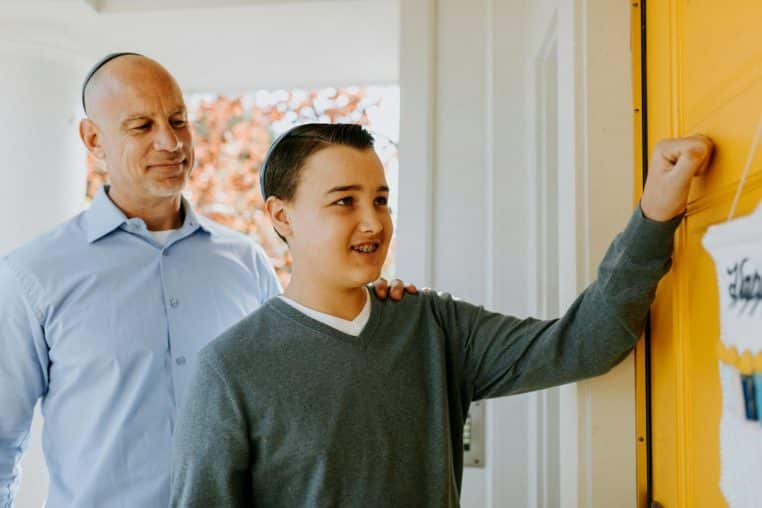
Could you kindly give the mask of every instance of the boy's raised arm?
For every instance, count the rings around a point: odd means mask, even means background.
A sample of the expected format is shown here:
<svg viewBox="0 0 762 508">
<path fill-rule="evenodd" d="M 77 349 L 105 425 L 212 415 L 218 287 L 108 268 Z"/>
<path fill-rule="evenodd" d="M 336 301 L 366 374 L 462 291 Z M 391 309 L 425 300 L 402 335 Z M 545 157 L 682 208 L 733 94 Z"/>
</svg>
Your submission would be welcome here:
<svg viewBox="0 0 762 508">
<path fill-rule="evenodd" d="M 486 311 L 482 308 L 446 297 L 438 299 L 440 314 L 455 327 L 463 353 L 465 379 L 474 400 L 501 396 L 550 387 L 605 373 L 625 357 L 639 338 L 659 280 L 669 270 L 674 232 L 682 217 L 664 223 L 648 220 L 638 208 L 633 215 L 625 231 L 618 236 L 609 248 L 600 266 L 598 277 L 574 302 L 561 318 L 552 320 L 520 319 Z"/>
<path fill-rule="evenodd" d="M 597 279 L 575 301 L 561 318 L 548 321 L 532 319 L 522 320 L 484 311 L 480 308 L 445 298 L 440 300 L 440 313 L 456 331 L 463 354 L 464 380 L 474 399 L 512 394 L 561 384 L 604 373 L 623 359 L 632 348 L 640 335 L 659 280 L 669 270 L 674 235 L 686 206 L 692 178 L 706 170 L 710 162 L 713 149 L 712 141 L 702 135 L 688 138 L 661 141 L 656 147 L 649 168 L 649 175 L 641 202 L 624 231 L 613 242 L 600 265 Z"/>
</svg>

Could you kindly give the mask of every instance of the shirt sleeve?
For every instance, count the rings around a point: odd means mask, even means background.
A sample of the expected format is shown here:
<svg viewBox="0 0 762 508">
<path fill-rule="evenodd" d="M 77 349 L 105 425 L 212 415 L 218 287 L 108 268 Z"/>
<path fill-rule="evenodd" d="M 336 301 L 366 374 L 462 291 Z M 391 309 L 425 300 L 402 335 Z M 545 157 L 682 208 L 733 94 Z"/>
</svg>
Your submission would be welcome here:
<svg viewBox="0 0 762 508">
<path fill-rule="evenodd" d="M 34 407 L 38 399 L 47 391 L 48 379 L 48 354 L 42 324 L 42 314 L 31 298 L 35 291 L 29 279 L 23 277 L 4 260 L 0 260 L 0 409 L 0 475 L 0 507 L 11 507 L 20 481 L 20 458 L 27 445 Z"/>
<path fill-rule="evenodd" d="M 436 298 L 439 315 L 445 326 L 457 334 L 455 348 L 461 352 L 464 381 L 474 400 L 520 393 L 554 386 L 605 373 L 622 360 L 633 348 L 644 328 L 646 317 L 660 279 L 670 268 L 674 234 L 682 215 L 667 222 L 656 222 L 646 218 L 639 207 L 632 216 L 625 230 L 613 241 L 600 265 L 597 280 L 584 290 L 561 318 L 552 320 L 522 319 L 491 312 L 443 294 Z"/>
<path fill-rule="evenodd" d="M 280 295 L 283 291 L 271 262 L 262 248 L 255 244 L 254 247 L 254 264 L 256 272 L 258 278 L 257 282 L 259 290 L 260 301 L 263 303 L 273 297 Z"/>
<path fill-rule="evenodd" d="M 250 492 L 250 456 L 245 417 L 226 381 L 203 353 L 183 408 L 179 414 L 173 437 L 171 484 L 171 508 L 202 508 L 215 506 L 236 507 L 252 506 Z"/>
</svg>

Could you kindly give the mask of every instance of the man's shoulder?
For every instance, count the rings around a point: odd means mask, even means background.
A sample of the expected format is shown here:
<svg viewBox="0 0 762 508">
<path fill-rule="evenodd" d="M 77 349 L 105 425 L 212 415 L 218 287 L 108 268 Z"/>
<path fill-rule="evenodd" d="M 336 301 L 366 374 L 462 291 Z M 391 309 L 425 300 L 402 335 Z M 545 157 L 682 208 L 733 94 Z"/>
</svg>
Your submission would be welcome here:
<svg viewBox="0 0 762 508">
<path fill-rule="evenodd" d="M 34 273 L 49 266 L 52 256 L 75 256 L 78 251 L 86 248 L 88 244 L 87 239 L 85 220 L 85 212 L 82 212 L 17 247 L 2 257 L 3 261 L 15 269 L 28 271 Z"/>
<path fill-rule="evenodd" d="M 199 215 L 199 220 L 204 228 L 218 241 L 230 248 L 239 251 L 251 253 L 255 255 L 264 255 L 264 252 L 260 245 L 251 237 L 222 224 L 202 215 Z"/>
<path fill-rule="evenodd" d="M 214 236 L 235 243 L 248 244 L 252 243 L 252 239 L 248 236 L 231 228 L 213 220 L 203 215 L 198 215 L 198 220 L 204 228 Z"/>
</svg>

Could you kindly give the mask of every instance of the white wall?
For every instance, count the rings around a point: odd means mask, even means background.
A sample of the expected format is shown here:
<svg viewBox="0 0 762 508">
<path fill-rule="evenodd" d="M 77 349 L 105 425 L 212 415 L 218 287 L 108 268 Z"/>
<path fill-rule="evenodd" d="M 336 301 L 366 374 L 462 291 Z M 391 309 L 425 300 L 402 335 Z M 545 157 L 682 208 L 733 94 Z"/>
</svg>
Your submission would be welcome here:
<svg viewBox="0 0 762 508">
<path fill-rule="evenodd" d="M 543 84 L 538 81 L 539 56 L 550 37 L 557 46 L 557 226 L 557 303 L 563 311 L 591 279 L 607 245 L 624 225 L 631 209 L 632 133 L 628 3 L 603 0 L 410 0 L 402 3 L 400 82 L 402 107 L 400 178 L 400 252 L 399 273 L 421 275 L 426 283 L 502 312 L 520 315 L 541 313 L 542 289 L 539 282 L 541 216 L 537 204 L 540 135 L 537 131 Z M 463 489 L 463 507 L 542 506 L 594 507 L 626 506 L 635 502 L 634 411 L 634 380 L 630 358 L 611 373 L 599 379 L 561 388 L 557 397 L 541 398 L 535 394 L 492 401 L 488 407 L 487 468 L 466 470 Z M 559 415 L 561 426 L 537 418 L 540 406 L 548 408 L 544 415 Z M 557 460 L 560 479 L 548 478 L 548 465 Z M 547 490 L 548 481 L 560 482 L 556 495 Z M 538 450 L 551 450 L 555 442 L 555 452 L 538 458 Z"/>
<path fill-rule="evenodd" d="M 633 156 L 631 65 L 630 42 L 630 3 L 601 0 L 541 0 L 529 2 L 527 48 L 529 56 L 540 53 L 550 31 L 558 41 L 559 167 L 559 208 L 559 303 L 564 309 L 584 287 L 595 278 L 598 264 L 612 239 L 624 226 L 631 212 Z M 560 425 L 560 506 L 575 507 L 635 506 L 635 402 L 633 361 L 631 356 L 606 376 L 561 388 L 559 405 Z M 529 62 L 526 75 L 529 102 L 535 106 L 541 100 L 537 93 L 543 83 L 538 83 L 533 61 Z M 535 149 L 539 140 L 534 138 L 529 141 L 530 167 L 536 167 Z M 530 111 L 527 121 L 530 133 L 535 133 L 536 119 Z"/>
<path fill-rule="evenodd" d="M 528 228 L 525 214 L 529 203 L 523 125 L 525 96 L 522 75 L 524 56 L 524 1 L 409 0 L 402 3 L 400 73 L 401 103 L 400 180 L 400 220 L 398 272 L 417 280 L 422 273 L 425 284 L 497 310 L 522 315 L 528 312 L 527 246 Z M 523 396 L 490 401 L 487 411 L 487 468 L 465 470 L 462 498 L 463 507 L 527 506 L 527 398 Z"/>
</svg>

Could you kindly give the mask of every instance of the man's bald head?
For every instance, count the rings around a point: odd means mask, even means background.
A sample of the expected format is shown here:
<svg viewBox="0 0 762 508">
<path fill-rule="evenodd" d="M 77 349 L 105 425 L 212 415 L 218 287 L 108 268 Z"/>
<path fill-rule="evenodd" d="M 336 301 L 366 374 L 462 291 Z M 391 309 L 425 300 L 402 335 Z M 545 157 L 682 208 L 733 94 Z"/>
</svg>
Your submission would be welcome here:
<svg viewBox="0 0 762 508">
<path fill-rule="evenodd" d="M 172 75 L 160 64 L 154 60 L 136 53 L 114 53 L 105 57 L 94 66 L 88 74 L 83 84 L 82 95 L 83 109 L 90 118 L 98 107 L 98 102 L 106 96 L 122 92 L 134 84 L 147 81 L 162 81 L 179 92 L 179 86 Z"/>
<path fill-rule="evenodd" d="M 84 112 L 87 114 L 87 106 L 85 94 L 91 80 L 98 71 L 106 64 L 110 61 L 117 58 L 130 55 L 141 56 L 140 54 L 131 52 L 115 52 L 107 55 L 97 62 L 92 67 L 85 77 L 81 90 L 81 99 Z"/>
</svg>

